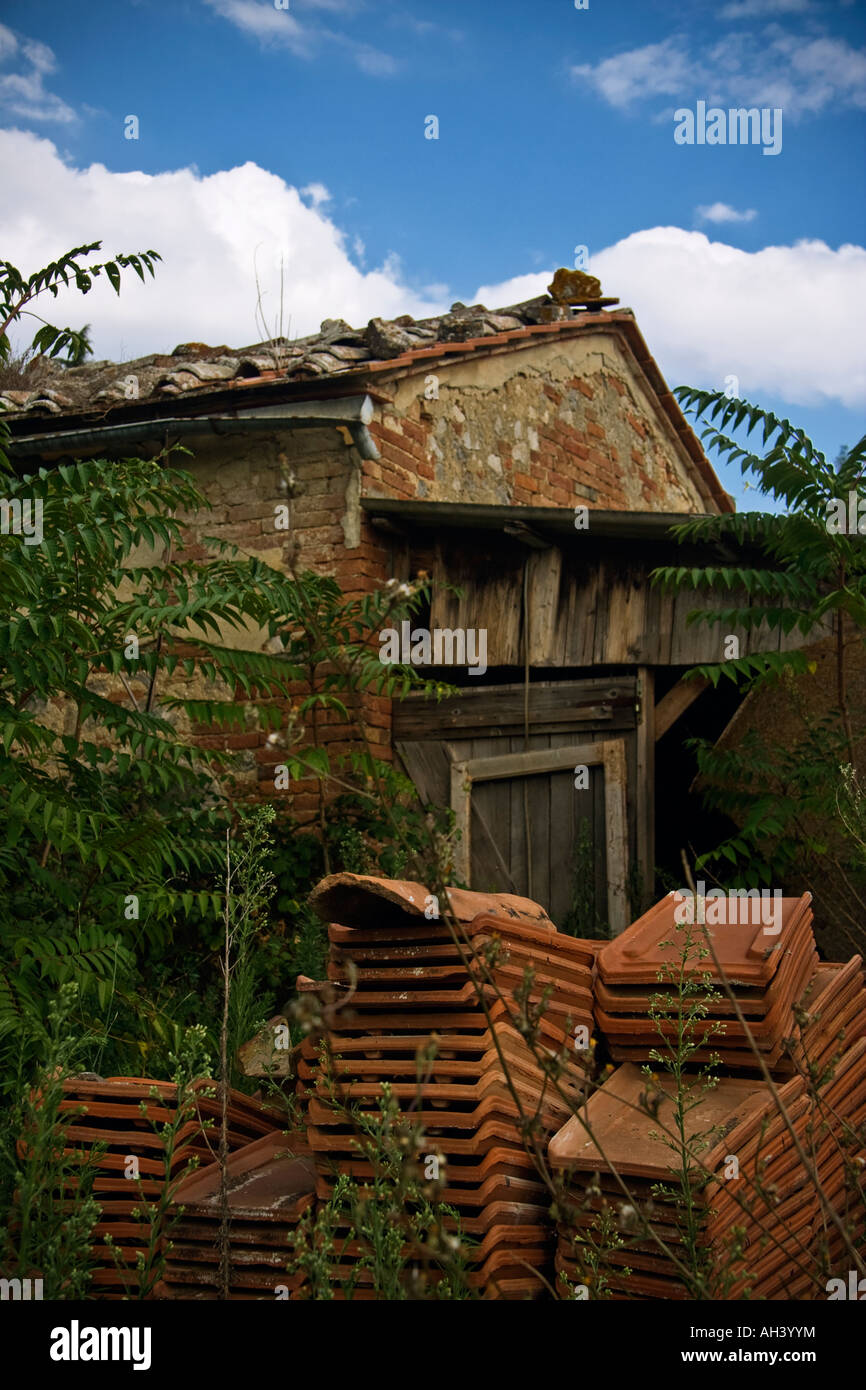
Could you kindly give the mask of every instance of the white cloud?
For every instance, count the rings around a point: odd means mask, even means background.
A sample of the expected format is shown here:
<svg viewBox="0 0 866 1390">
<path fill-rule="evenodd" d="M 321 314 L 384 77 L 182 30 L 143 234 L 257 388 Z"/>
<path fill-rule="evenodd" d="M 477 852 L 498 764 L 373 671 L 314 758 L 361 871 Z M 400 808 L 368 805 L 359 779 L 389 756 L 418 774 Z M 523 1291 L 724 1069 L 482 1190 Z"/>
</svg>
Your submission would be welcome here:
<svg viewBox="0 0 866 1390">
<path fill-rule="evenodd" d="M 0 63 L 5 64 L 15 60 L 23 65 L 24 71 L 0 73 L 0 110 L 11 116 L 31 121 L 43 121 L 69 124 L 77 119 L 75 111 L 60 98 L 48 91 L 44 83 L 45 77 L 56 69 L 57 64 L 52 50 L 42 42 L 25 38 L 20 39 L 6 26 L 0 24 Z"/>
<path fill-rule="evenodd" d="M 809 105 L 803 100 L 804 109 L 817 110 L 835 100 L 841 100 L 861 109 L 866 109 L 866 49 L 855 50 L 842 39 L 817 38 L 805 44 L 799 44 L 789 36 L 782 35 L 776 39 L 776 49 L 790 60 L 794 80 L 798 80 L 805 89 Z"/>
<path fill-rule="evenodd" d="M 857 49 L 841 38 L 797 36 L 771 25 L 756 44 L 753 32 L 730 33 L 708 50 L 692 52 L 681 35 L 618 54 L 594 66 L 582 64 L 571 68 L 572 76 L 585 82 L 612 106 L 626 111 L 636 101 L 666 96 L 675 98 L 678 104 L 703 97 L 711 105 L 782 107 L 785 117 L 819 113 L 830 105 L 866 108 L 866 49 Z"/>
<path fill-rule="evenodd" d="M 696 214 L 700 220 L 715 223 L 745 223 L 753 221 L 757 215 L 757 211 L 753 208 L 740 211 L 723 202 L 718 201 L 710 205 L 700 205 L 696 210 Z"/>
<path fill-rule="evenodd" d="M 343 13 L 348 12 L 353 13 L 363 8 L 363 0 L 289 0 L 290 3 L 299 8 Z"/>
<path fill-rule="evenodd" d="M 53 143 L 26 131 L 0 132 L 0 164 L 6 171 L 1 254 L 29 273 L 74 245 L 101 237 L 106 254 L 154 247 L 165 257 L 155 279 L 143 286 L 131 275 L 118 298 L 100 281 L 85 299 L 69 290 L 47 305 L 52 320 L 77 326 L 92 323 L 96 356 L 118 359 L 170 350 L 181 341 L 201 341 L 238 347 L 257 340 L 255 263 L 270 326 L 280 303 L 280 258 L 284 264 L 284 302 L 292 336 L 316 331 L 322 319 L 341 317 L 358 327 L 374 316 L 428 315 L 443 311 L 455 296 L 446 284 L 411 289 L 396 257 L 367 272 L 351 260 L 351 227 L 344 233 L 324 211 L 326 189 L 313 183 L 302 193 L 253 163 L 203 177 L 189 168 L 153 175 L 137 172 L 115 173 L 98 164 L 80 170 L 62 161 Z M 739 376 L 742 390 L 756 400 L 770 392 L 796 405 L 836 401 L 852 407 L 866 405 L 866 360 L 855 309 L 866 298 L 866 249 L 852 245 L 833 249 L 818 240 L 748 252 L 674 226 L 638 232 L 593 255 L 589 269 L 601 278 L 603 289 L 633 308 L 650 348 L 669 382 L 721 386 L 729 373 Z M 553 271 L 548 270 L 481 287 L 463 300 L 497 308 L 545 293 Z"/>
<path fill-rule="evenodd" d="M 835 250 L 817 240 L 747 252 L 709 239 L 704 233 L 672 227 L 658 227 L 633 234 L 593 256 L 588 269 L 601 279 L 603 290 L 634 309 L 641 330 L 667 381 L 723 389 L 726 375 L 737 375 L 742 393 L 756 401 L 769 392 L 794 405 L 820 405 L 836 401 L 854 409 L 866 406 L 866 351 L 856 312 L 866 298 L 866 248 L 846 244 Z M 549 271 L 479 288 L 476 298 L 492 307 L 543 293 L 552 276 Z"/>
<path fill-rule="evenodd" d="M 325 203 L 331 201 L 331 195 L 326 186 L 319 182 L 315 182 L 308 185 L 300 190 L 302 196 L 308 198 L 314 207 L 316 208 Z"/>
<path fill-rule="evenodd" d="M 13 33 L 7 26 L 0 24 L 0 61 L 4 61 L 15 54 L 18 48 L 18 42 Z"/>
<path fill-rule="evenodd" d="M 439 294 L 408 288 L 393 257 L 380 268 L 364 271 L 352 263 L 344 235 L 318 204 L 308 205 L 297 189 L 253 163 L 204 177 L 187 168 L 153 175 L 138 172 L 116 173 L 98 164 L 79 170 L 63 162 L 52 142 L 23 131 L 0 131 L 0 164 L 5 170 L 2 255 L 27 272 L 36 270 L 76 244 L 102 238 L 105 255 L 154 248 L 164 257 L 154 280 L 142 285 L 133 274 L 126 278 L 119 298 L 100 280 L 86 298 L 68 290 L 47 304 L 50 319 L 73 325 L 92 323 L 95 357 L 117 359 L 171 350 L 182 341 L 201 341 L 238 347 L 261 339 L 255 320 L 255 265 L 264 294 L 264 313 L 271 329 L 280 303 L 280 257 L 285 265 L 284 303 L 293 337 L 317 331 L 322 319 L 341 317 L 361 327 L 373 316 L 428 315 L 444 308 Z"/>
<path fill-rule="evenodd" d="M 598 92 L 612 106 L 624 108 L 636 99 L 652 96 L 680 94 L 692 79 L 693 64 L 682 39 L 668 38 L 662 42 L 627 51 L 604 60 L 595 66 L 587 64 L 572 66 L 571 71 L 573 77 L 583 79 Z"/>
<path fill-rule="evenodd" d="M 501 308 L 537 297 L 546 293 L 553 274 L 553 269 L 516 276 L 493 285 L 483 285 L 465 302 L 469 304 L 482 303 L 489 309 Z"/>
<path fill-rule="evenodd" d="M 374 76 L 390 76 L 398 70 L 399 65 L 396 59 L 390 55 L 368 44 L 357 44 L 343 36 L 332 36 L 349 49 L 358 67 L 369 75 Z"/>
<path fill-rule="evenodd" d="M 299 57 L 311 57 L 313 47 L 312 34 L 288 11 L 275 9 L 273 5 L 262 5 L 253 0 L 204 0 L 208 6 L 245 33 L 260 40 L 265 45 L 271 44 L 287 47 Z"/>
<path fill-rule="evenodd" d="M 431 37 L 443 37 L 455 43 L 463 43 L 466 36 L 464 31 L 456 28 L 450 28 L 429 19 L 420 19 L 412 15 L 400 12 L 390 16 L 388 22 L 393 27 L 403 28 L 422 38 Z"/>
<path fill-rule="evenodd" d="M 398 66 L 394 58 L 369 44 L 316 24 L 299 21 L 288 9 L 277 9 L 270 0 L 203 0 L 206 5 L 246 34 L 256 39 L 265 47 L 284 48 L 301 58 L 313 59 L 326 47 L 343 47 L 360 69 L 373 76 L 386 76 L 392 74 Z M 301 8 L 348 14 L 354 13 L 358 7 L 354 0 L 300 0 Z"/>
</svg>

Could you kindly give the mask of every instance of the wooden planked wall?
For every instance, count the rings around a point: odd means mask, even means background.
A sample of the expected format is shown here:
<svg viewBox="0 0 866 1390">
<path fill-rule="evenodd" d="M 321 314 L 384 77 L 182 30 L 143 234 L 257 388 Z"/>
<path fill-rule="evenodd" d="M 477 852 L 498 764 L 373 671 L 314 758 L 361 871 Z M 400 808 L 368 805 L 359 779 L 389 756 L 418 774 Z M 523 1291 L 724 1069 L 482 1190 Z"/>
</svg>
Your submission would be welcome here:
<svg viewBox="0 0 866 1390">
<path fill-rule="evenodd" d="M 526 578 L 528 604 L 529 662 L 533 668 L 580 668 L 617 665 L 678 666 L 723 660 L 725 637 L 732 631 L 740 638 L 740 656 L 768 648 L 769 634 L 761 628 L 750 634 L 726 624 L 690 624 L 687 617 L 697 608 L 750 607 L 748 595 L 668 593 L 650 583 L 649 574 L 658 562 L 617 543 L 583 558 L 570 547 L 529 550 L 485 536 L 474 536 L 457 546 L 450 538 L 439 542 L 436 571 L 437 582 L 431 608 L 430 627 L 487 629 L 488 667 L 516 667 L 524 662 L 524 563 L 528 566 Z M 795 632 L 783 637 L 773 633 L 772 649 L 790 649 L 805 644 L 802 636 Z"/>
</svg>

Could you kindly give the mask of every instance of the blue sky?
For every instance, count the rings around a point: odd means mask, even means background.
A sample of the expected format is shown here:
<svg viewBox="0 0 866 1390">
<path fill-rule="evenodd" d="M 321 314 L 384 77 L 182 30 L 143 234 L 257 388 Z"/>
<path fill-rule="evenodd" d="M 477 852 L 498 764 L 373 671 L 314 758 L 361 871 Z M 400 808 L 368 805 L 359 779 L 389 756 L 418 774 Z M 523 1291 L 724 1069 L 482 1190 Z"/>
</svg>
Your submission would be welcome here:
<svg viewBox="0 0 866 1390">
<path fill-rule="evenodd" d="M 866 113 L 866 6 L 832 0 L 693 0 L 687 5 L 592 0 L 580 11 L 571 0 L 409 0 L 289 0 L 286 10 L 264 0 L 89 1 L 86 7 L 5 1 L 0 39 L 0 156 L 10 200 L 0 214 L 2 254 L 31 269 L 77 240 L 107 236 L 112 251 L 154 246 L 166 257 L 157 284 L 114 305 L 100 295 L 67 310 L 70 321 L 92 320 L 98 356 L 129 357 L 192 338 L 237 345 L 257 340 L 255 272 L 259 274 L 268 329 L 274 327 L 281 261 L 290 333 L 314 331 L 321 319 L 430 312 L 482 292 L 490 308 L 541 292 L 551 271 L 584 246 L 605 290 L 632 308 L 668 381 L 720 387 L 736 375 L 742 393 L 802 423 L 828 453 L 863 434 L 866 373 L 861 326 L 866 295 L 864 120 Z M 756 145 L 677 145 L 674 112 L 698 103 L 782 109 L 782 150 L 768 156 Z M 424 139 L 426 116 L 439 118 L 439 139 Z M 137 115 L 139 139 L 124 139 L 124 120 Z M 744 502 L 738 480 L 723 471 L 723 482 Z"/>
</svg>

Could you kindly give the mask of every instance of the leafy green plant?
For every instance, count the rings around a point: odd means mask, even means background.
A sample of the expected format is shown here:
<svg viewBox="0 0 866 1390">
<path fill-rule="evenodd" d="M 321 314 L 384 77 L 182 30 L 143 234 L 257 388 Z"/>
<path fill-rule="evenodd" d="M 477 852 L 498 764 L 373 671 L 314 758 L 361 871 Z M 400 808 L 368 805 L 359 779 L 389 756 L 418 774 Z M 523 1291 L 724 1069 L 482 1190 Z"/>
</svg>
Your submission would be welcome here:
<svg viewBox="0 0 866 1390">
<path fill-rule="evenodd" d="M 192 1157 L 180 1168 L 176 1162 L 183 1132 L 191 1122 L 196 1122 L 204 1133 L 213 1129 L 213 1121 L 200 1115 L 194 1083 L 210 1075 L 209 1052 L 206 1030 L 200 1025 L 191 1025 L 182 1035 L 177 1055 L 170 1055 L 171 1078 L 175 1091 L 171 1101 L 169 1118 L 152 1126 L 162 1141 L 163 1178 L 153 1200 L 148 1200 L 143 1179 L 130 1179 L 130 1187 L 137 1187 L 140 1197 L 139 1203 L 132 1213 L 132 1219 L 141 1223 L 142 1243 L 135 1260 L 134 1277 L 127 1280 L 127 1294 L 131 1285 L 138 1301 L 151 1297 L 164 1272 L 167 1254 L 171 1248 L 171 1234 L 183 1214 L 183 1208 L 173 1204 L 178 1185 L 198 1166 L 199 1159 Z M 167 1098 L 158 1087 L 151 1087 L 150 1103 L 163 1107 Z M 147 1119 L 148 1101 L 141 1101 L 139 1108 L 143 1118 Z M 120 1271 L 127 1268 L 116 1250 L 115 1262 Z M 114 1243 L 108 1234 L 104 1240 L 109 1247 Z"/>
<path fill-rule="evenodd" d="M 91 350 L 88 325 L 80 330 L 58 328 L 40 317 L 32 307 L 36 300 L 47 293 L 56 299 L 60 289 L 71 285 L 82 294 L 87 294 L 97 278 L 104 276 L 119 296 L 123 271 L 132 269 L 143 283 L 146 271 L 152 278 L 161 255 L 152 250 L 135 254 L 120 254 L 104 262 L 85 261 L 91 254 L 101 250 L 102 242 L 96 241 L 73 248 L 45 267 L 29 274 L 21 271 L 10 262 L 0 260 L 0 365 L 8 362 L 12 353 L 9 330 L 25 317 L 38 320 L 42 326 L 36 330 L 30 345 L 30 351 L 52 358 L 60 358 L 65 351 L 67 365 L 78 365 Z M 0 421 L 0 445 L 3 441 L 3 425 Z M 0 461 L 5 461 L 0 451 Z"/>
<path fill-rule="evenodd" d="M 65 1079 L 80 1061 L 81 1044 L 70 1029 L 78 989 L 72 981 L 61 985 L 47 1007 L 47 1024 L 41 1029 L 39 1063 L 32 1082 L 24 1081 L 2 1116 L 0 1207 L 0 1270 L 5 1278 L 40 1278 L 44 1299 L 80 1299 L 87 1293 L 92 1268 L 91 1239 L 101 1209 L 93 1194 L 95 1163 L 100 1151 L 97 1145 L 86 1158 L 67 1144 L 67 1129 L 75 1122 L 76 1110 L 63 1109 Z"/>
<path fill-rule="evenodd" d="M 228 1084 L 238 1084 L 243 1078 L 236 1070 L 236 1050 L 264 1025 L 267 1014 L 257 990 L 257 976 L 253 957 L 254 947 L 267 915 L 268 904 L 274 889 L 274 880 L 268 864 L 272 825 L 276 814 L 273 806 L 261 806 L 242 816 L 232 854 L 232 840 L 226 835 L 226 888 L 224 910 L 224 939 L 220 962 L 223 981 L 223 1021 L 221 1031 L 221 1072 Z"/>
<path fill-rule="evenodd" d="M 830 463 L 801 430 L 757 406 L 722 394 L 681 387 L 675 393 L 687 412 L 713 421 L 700 436 L 726 459 L 757 479 L 757 493 L 784 503 L 788 511 L 778 515 L 766 512 L 727 513 L 693 519 L 675 527 L 677 539 L 702 542 L 730 539 L 755 546 L 763 556 L 764 563 L 698 567 L 672 566 L 654 570 L 654 582 L 679 589 L 715 589 L 733 593 L 737 600 L 728 609 L 698 610 L 689 615 L 689 622 L 722 623 L 753 633 L 766 624 L 771 632 L 811 634 L 826 617 L 834 617 L 837 647 L 837 690 L 840 714 L 847 719 L 843 614 L 859 628 L 866 626 L 866 559 L 858 535 L 832 525 L 842 505 L 847 515 L 851 494 L 864 497 L 863 479 L 866 468 L 866 436 L 840 459 L 837 467 Z M 802 651 L 777 652 L 771 649 L 745 657 L 694 668 L 715 684 L 722 676 L 735 681 L 789 669 L 808 671 L 809 659 Z M 760 455 L 723 432 L 727 427 L 760 433 L 765 453 Z"/>
<path fill-rule="evenodd" d="M 560 1273 L 557 1291 L 564 1298 L 584 1297 L 589 1301 L 605 1301 L 611 1297 L 610 1276 L 614 1268 L 619 1278 L 626 1278 L 632 1273 L 628 1265 L 613 1266 L 611 1257 L 624 1249 L 626 1244 L 622 1231 L 627 1228 L 627 1222 L 609 1206 L 604 1206 L 594 1216 L 589 1230 L 573 1228 L 570 1240 L 570 1254 L 578 1267 L 580 1280 L 571 1280 L 564 1271 Z M 600 1196 L 600 1189 L 591 1183 L 586 1192 L 587 1202 Z M 562 1203 L 566 1222 L 570 1216 L 574 1219 L 574 1201 Z"/>
<path fill-rule="evenodd" d="M 609 925 L 598 911 L 595 886 L 595 854 L 589 818 L 584 817 L 580 823 L 574 846 L 573 856 L 571 901 L 568 912 L 560 928 L 565 933 L 576 936 L 605 939 L 610 936 Z"/>
<path fill-rule="evenodd" d="M 349 1300 L 360 1286 L 370 1286 L 378 1298 L 388 1301 L 469 1299 L 474 1295 L 468 1280 L 470 1245 L 462 1232 L 457 1211 L 435 1198 L 445 1183 L 445 1160 L 434 1154 L 435 1163 L 428 1170 L 425 1155 L 434 1145 L 425 1138 L 422 1127 L 399 1109 L 386 1082 L 382 1088 L 378 1115 L 370 1115 L 343 1103 L 336 1087 L 332 1087 L 330 1104 L 356 1127 L 355 1149 L 372 1167 L 373 1177 L 360 1183 L 345 1173 L 337 1174 L 331 1196 L 314 1215 L 306 1213 L 293 1237 L 293 1257 L 288 1268 L 292 1274 L 305 1273 L 308 1293 L 314 1298 L 330 1299 L 338 1287 Z M 351 1253 L 351 1272 L 346 1273 L 343 1261 Z"/>
<path fill-rule="evenodd" d="M 691 740 L 707 804 L 735 819 L 736 831 L 697 858 L 699 872 L 708 866 L 749 885 L 828 877 L 844 885 L 844 894 L 833 893 L 833 912 L 855 949 L 862 947 L 862 919 L 866 904 L 866 881 L 857 870 L 851 844 L 841 835 L 836 803 L 844 765 L 856 765 L 866 729 L 863 710 L 853 708 L 849 694 L 851 651 L 866 638 L 866 552 L 857 520 L 866 497 L 866 436 L 831 464 L 800 428 L 746 401 L 684 387 L 675 392 L 686 410 L 709 422 L 701 437 L 756 481 L 757 492 L 784 505 L 783 513 L 752 512 L 695 518 L 673 528 L 678 539 L 692 543 L 737 543 L 740 556 L 730 563 L 662 567 L 653 573 L 654 582 L 677 591 L 729 593 L 729 607 L 693 610 L 689 621 L 762 636 L 759 649 L 743 656 L 696 667 L 687 675 L 734 682 L 745 692 L 776 687 L 791 714 L 794 730 L 775 740 L 766 730 L 748 732 L 736 748 L 717 749 L 708 740 Z M 793 634 L 813 642 L 827 633 L 832 637 L 836 707 L 814 712 L 805 696 L 816 667 L 812 656 L 801 648 L 779 651 L 780 639 Z M 760 438 L 762 452 L 732 438 L 726 430 Z"/>
<path fill-rule="evenodd" d="M 0 1048 L 16 1033 L 26 1054 L 44 994 L 69 977 L 81 985 L 81 1002 L 103 1010 L 128 1000 L 127 1017 L 135 1023 L 135 966 L 143 951 L 161 952 L 190 938 L 191 954 L 200 954 L 203 928 L 215 949 L 221 898 L 214 888 L 228 814 L 224 784 L 233 756 L 219 749 L 196 749 L 179 724 L 204 718 L 200 700 L 160 692 L 161 683 L 208 682 L 224 696 L 208 700 L 207 717 L 215 728 L 270 727 L 274 711 L 267 696 L 284 695 L 295 671 L 277 657 L 235 649 L 225 634 L 269 619 L 285 605 L 286 577 L 260 563 L 223 553 L 211 563 L 171 558 L 184 542 L 176 512 L 207 507 L 188 476 L 158 461 L 87 462 L 16 480 L 9 490 L 41 501 L 46 536 L 38 547 L 8 534 L 0 542 Z M 136 563 L 143 545 L 156 557 Z"/>
</svg>

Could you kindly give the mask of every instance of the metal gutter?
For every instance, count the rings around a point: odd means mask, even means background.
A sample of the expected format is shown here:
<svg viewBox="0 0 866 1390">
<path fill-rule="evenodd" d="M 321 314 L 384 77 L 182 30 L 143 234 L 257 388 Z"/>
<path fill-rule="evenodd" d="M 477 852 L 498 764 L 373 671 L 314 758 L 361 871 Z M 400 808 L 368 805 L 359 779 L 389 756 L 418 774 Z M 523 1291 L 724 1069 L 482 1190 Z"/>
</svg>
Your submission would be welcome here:
<svg viewBox="0 0 866 1390">
<path fill-rule="evenodd" d="M 381 455 L 367 427 L 375 414 L 371 397 L 364 395 L 309 402 L 285 403 L 224 414 L 148 419 L 93 428 L 52 431 L 11 437 L 6 450 L 14 456 L 76 453 L 81 450 L 99 449 L 152 439 L 162 443 L 165 438 L 213 434 L 220 436 L 258 431 L 276 432 L 300 428 L 333 427 L 344 426 L 348 429 L 361 457 L 377 461 Z"/>
<path fill-rule="evenodd" d="M 370 497 L 361 498 L 361 507 L 375 526 L 380 519 L 387 528 L 477 530 L 506 533 L 512 535 L 525 531 L 528 544 L 534 538 L 567 536 L 577 541 L 586 538 L 659 541 L 670 541 L 672 527 L 694 518 L 697 514 L 614 511 L 590 509 L 588 529 L 575 529 L 574 509 L 511 505 L 430 502 Z"/>
</svg>

